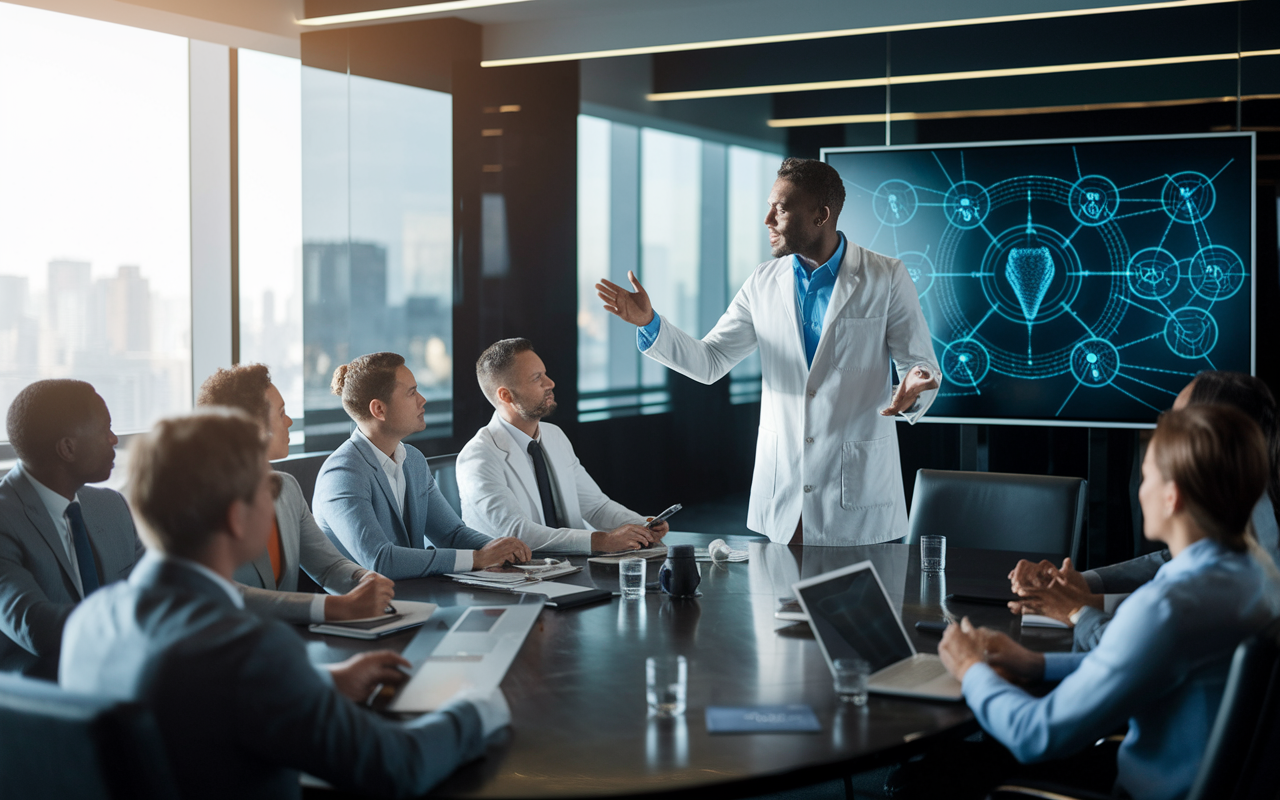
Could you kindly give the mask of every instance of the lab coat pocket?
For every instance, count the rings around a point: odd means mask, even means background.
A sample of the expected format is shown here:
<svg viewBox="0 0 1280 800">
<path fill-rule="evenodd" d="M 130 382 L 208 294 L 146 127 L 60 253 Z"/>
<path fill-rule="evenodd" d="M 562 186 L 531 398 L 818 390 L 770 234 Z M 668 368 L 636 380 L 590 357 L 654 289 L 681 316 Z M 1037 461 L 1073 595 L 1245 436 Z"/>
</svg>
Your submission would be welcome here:
<svg viewBox="0 0 1280 800">
<path fill-rule="evenodd" d="M 841 318 L 836 320 L 830 333 L 834 334 L 832 366 L 839 371 L 887 370 L 888 359 L 885 355 L 886 316 L 860 318 Z"/>
<path fill-rule="evenodd" d="M 843 443 L 841 467 L 841 507 L 848 510 L 864 509 L 891 505 L 895 497 L 893 481 L 897 478 L 897 460 L 893 456 L 893 437 L 884 437 L 873 440 Z"/>
<path fill-rule="evenodd" d="M 761 428 L 758 434 L 754 472 L 751 488 L 751 495 L 763 498 L 772 498 L 775 490 L 777 451 L 777 433 Z"/>
</svg>

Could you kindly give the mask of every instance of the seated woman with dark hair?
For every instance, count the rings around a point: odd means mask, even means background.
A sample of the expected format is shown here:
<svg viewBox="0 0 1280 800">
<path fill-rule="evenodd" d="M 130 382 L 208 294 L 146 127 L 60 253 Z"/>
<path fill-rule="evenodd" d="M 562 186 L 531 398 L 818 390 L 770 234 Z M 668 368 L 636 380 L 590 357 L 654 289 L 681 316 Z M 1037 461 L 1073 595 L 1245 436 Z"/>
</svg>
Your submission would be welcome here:
<svg viewBox="0 0 1280 800">
<path fill-rule="evenodd" d="M 1233 652 L 1240 641 L 1264 627 L 1277 613 L 1277 588 L 1260 563 L 1248 554 L 1247 529 L 1251 511 L 1266 488 L 1268 459 L 1264 438 L 1255 422 L 1231 407 L 1208 405 L 1171 411 L 1162 416 L 1144 458 L 1140 493 L 1146 538 L 1166 543 L 1172 559 L 1121 605 L 1095 649 L 1086 653 L 1035 653 L 992 630 L 972 628 L 967 619 L 948 628 L 938 650 L 949 671 L 963 683 L 964 696 L 983 728 L 1025 764 L 1073 755 L 1128 721 L 1129 729 L 1117 753 L 1118 787 L 1139 800 L 1171 800 L 1187 793 L 1197 772 L 1221 699 Z M 1020 681 L 1062 681 L 1044 697 L 1034 696 L 1001 675 Z"/>
<path fill-rule="evenodd" d="M 275 521 L 266 550 L 251 562 L 242 565 L 234 572 L 234 580 L 243 586 L 247 606 L 253 611 L 298 623 L 367 618 L 382 614 L 394 594 L 394 582 L 343 557 L 316 524 L 296 478 L 286 473 L 275 472 L 281 482 L 281 492 L 275 501 Z M 269 435 L 268 458 L 274 461 L 288 456 L 290 418 L 285 412 L 284 398 L 272 382 L 266 365 L 250 364 L 219 370 L 202 384 L 196 405 L 238 408 L 260 422 Z M 297 592 L 299 567 L 330 595 Z"/>
</svg>

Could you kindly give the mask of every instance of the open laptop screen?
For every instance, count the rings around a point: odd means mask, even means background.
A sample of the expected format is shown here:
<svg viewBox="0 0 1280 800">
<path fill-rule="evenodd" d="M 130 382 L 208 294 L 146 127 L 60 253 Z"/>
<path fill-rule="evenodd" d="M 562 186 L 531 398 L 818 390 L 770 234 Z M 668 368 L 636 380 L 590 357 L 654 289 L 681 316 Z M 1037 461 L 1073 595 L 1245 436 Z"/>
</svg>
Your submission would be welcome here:
<svg viewBox="0 0 1280 800">
<path fill-rule="evenodd" d="M 859 657 L 870 663 L 873 673 L 915 654 L 904 634 L 899 622 L 870 565 L 864 569 L 857 569 L 799 589 L 809 613 L 811 623 L 832 661 L 842 658 Z"/>
</svg>

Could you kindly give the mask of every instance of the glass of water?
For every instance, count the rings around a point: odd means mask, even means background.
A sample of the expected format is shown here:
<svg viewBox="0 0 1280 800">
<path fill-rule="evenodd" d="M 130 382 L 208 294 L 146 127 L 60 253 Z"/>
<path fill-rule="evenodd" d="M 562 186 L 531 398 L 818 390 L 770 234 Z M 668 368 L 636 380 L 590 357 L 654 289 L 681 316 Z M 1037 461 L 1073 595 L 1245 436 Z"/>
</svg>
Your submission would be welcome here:
<svg viewBox="0 0 1280 800">
<path fill-rule="evenodd" d="M 850 703 L 856 706 L 862 706 L 866 704 L 868 697 L 868 681 L 871 670 L 868 662 L 859 658 L 843 658 L 834 660 L 834 688 L 842 702 Z"/>
<path fill-rule="evenodd" d="M 642 598 L 645 594 L 646 560 L 641 558 L 626 558 L 619 561 L 619 573 L 620 589 L 624 600 Z"/>
<path fill-rule="evenodd" d="M 658 656 L 646 658 L 646 690 L 649 715 L 659 717 L 675 717 L 685 713 L 687 693 L 687 659 L 683 656 Z"/>
<path fill-rule="evenodd" d="M 920 537 L 921 570 L 925 573 L 939 573 L 944 571 L 946 566 L 946 537 L 939 535 L 926 535 Z"/>
</svg>

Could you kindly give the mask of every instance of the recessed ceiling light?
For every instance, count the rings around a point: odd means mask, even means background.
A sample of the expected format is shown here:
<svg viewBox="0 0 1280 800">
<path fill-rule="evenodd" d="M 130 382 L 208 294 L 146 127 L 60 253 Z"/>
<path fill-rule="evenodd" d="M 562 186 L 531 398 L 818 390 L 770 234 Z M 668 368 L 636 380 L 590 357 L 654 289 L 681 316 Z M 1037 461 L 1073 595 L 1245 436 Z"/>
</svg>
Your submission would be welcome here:
<svg viewBox="0 0 1280 800">
<path fill-rule="evenodd" d="M 1280 50 L 1239 52 L 1117 61 L 1096 62 L 940 73 L 898 75 L 856 79 L 671 92 L 646 94 L 646 99 L 655 102 L 786 93 L 893 85 L 900 85 L 1004 77 L 1048 74 L 1222 61 L 1233 61 L 1239 58 L 1280 54 Z"/>
<path fill-rule="evenodd" d="M 530 0 L 448 0 L 444 2 L 326 16 L 301 19 L 297 20 L 298 25 L 310 27 L 321 27 L 366 22 L 373 22 L 415 16 L 423 16 L 519 2 L 530 2 Z"/>
<path fill-rule="evenodd" d="M 848 29 L 727 39 L 537 56 L 482 60 L 481 67 L 494 67 L 674 52 L 752 45 L 814 40 L 915 30 L 934 29 L 1019 21 L 1050 19 L 1240 2 L 1246 0 L 1165 0 L 1160 2 L 1030 13 Z"/>
</svg>

